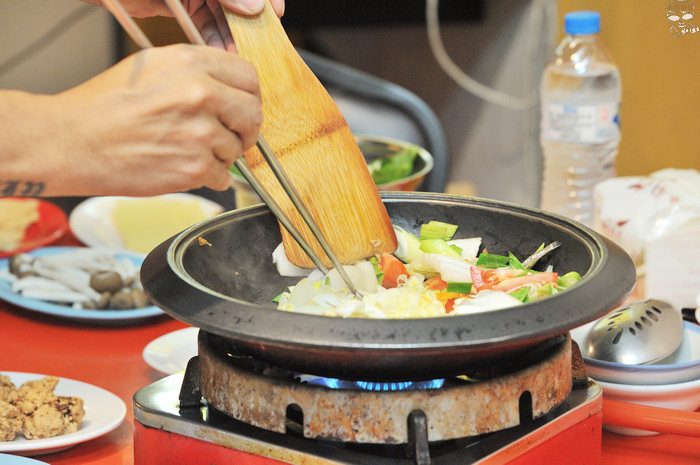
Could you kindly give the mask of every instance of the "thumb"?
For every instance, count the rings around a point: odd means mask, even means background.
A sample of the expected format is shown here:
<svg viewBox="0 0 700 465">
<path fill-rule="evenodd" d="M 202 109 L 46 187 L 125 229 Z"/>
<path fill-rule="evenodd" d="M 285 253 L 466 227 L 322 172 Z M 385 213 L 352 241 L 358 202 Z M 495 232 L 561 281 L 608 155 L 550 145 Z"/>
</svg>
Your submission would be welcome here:
<svg viewBox="0 0 700 465">
<path fill-rule="evenodd" d="M 237 13 L 253 15 L 261 12 L 265 4 L 265 0 L 221 0 L 221 3 Z"/>
</svg>

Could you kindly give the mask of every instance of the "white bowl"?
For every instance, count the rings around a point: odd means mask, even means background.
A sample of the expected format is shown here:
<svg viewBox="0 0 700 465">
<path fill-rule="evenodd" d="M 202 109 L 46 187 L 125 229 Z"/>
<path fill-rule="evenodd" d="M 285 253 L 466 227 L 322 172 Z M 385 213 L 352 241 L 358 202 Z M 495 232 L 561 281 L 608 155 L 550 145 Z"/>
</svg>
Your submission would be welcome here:
<svg viewBox="0 0 700 465">
<path fill-rule="evenodd" d="M 595 321 L 571 330 L 571 337 L 580 347 L 589 376 L 599 382 L 614 383 L 621 385 L 651 386 L 668 385 L 674 385 L 700 380 L 700 326 L 686 321 L 684 323 L 684 338 L 681 345 L 674 353 L 662 360 L 652 364 L 644 365 L 627 365 L 588 358 L 586 351 L 588 334 L 595 323 Z"/>
<path fill-rule="evenodd" d="M 692 412 L 700 408 L 700 378 L 683 383 L 648 385 L 635 385 L 604 382 L 598 381 L 603 390 L 603 396 L 607 399 L 675 410 L 679 410 Z M 611 432 L 631 436 L 647 436 L 659 433 L 606 424 L 604 414 L 603 419 L 603 428 Z"/>
</svg>

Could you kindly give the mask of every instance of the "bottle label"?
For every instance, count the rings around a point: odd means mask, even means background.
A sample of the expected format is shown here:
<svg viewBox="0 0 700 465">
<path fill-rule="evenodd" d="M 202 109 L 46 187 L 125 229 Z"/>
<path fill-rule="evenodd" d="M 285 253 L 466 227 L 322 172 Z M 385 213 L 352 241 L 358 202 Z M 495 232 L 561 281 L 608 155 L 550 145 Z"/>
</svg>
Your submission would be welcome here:
<svg viewBox="0 0 700 465">
<path fill-rule="evenodd" d="M 543 135 L 546 139 L 565 142 L 590 143 L 603 143 L 615 139 L 619 135 L 618 114 L 618 103 L 612 103 L 585 105 L 554 103 L 549 103 L 543 106 Z"/>
</svg>

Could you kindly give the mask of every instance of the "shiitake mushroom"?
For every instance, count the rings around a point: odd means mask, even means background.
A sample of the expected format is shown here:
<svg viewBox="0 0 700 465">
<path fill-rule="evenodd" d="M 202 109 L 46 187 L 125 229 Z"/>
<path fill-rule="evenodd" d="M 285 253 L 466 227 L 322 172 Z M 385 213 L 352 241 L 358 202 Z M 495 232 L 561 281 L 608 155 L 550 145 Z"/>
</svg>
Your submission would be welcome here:
<svg viewBox="0 0 700 465">
<path fill-rule="evenodd" d="M 112 307 L 119 310 L 131 309 L 135 308 L 134 305 L 134 299 L 133 295 L 130 291 L 126 290 L 120 290 L 112 295 L 110 301 Z"/>
<path fill-rule="evenodd" d="M 119 273 L 112 271 L 104 271 L 93 273 L 91 276 L 89 285 L 96 291 L 102 293 L 104 292 L 115 293 L 122 289 L 124 285 L 121 275 Z"/>
<path fill-rule="evenodd" d="M 131 290 L 134 301 L 135 308 L 144 308 L 151 304 L 144 292 L 144 291 L 138 288 L 134 288 Z"/>
<path fill-rule="evenodd" d="M 20 278 L 26 277 L 35 273 L 32 271 L 26 271 L 24 265 L 31 265 L 33 259 L 30 255 L 24 254 L 17 254 L 10 257 L 8 266 L 10 272 Z"/>
</svg>

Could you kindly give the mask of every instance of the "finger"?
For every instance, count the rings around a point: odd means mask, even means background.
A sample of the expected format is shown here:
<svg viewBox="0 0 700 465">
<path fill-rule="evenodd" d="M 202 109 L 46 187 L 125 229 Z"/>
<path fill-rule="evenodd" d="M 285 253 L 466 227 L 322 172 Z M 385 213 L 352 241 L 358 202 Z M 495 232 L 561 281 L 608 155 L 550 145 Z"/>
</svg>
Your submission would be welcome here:
<svg viewBox="0 0 700 465">
<path fill-rule="evenodd" d="M 271 0 L 271 3 L 277 15 L 277 16 L 281 18 L 284 14 L 285 10 L 285 0 Z"/>
<path fill-rule="evenodd" d="M 216 122 L 222 130 L 218 133 L 216 138 L 212 140 L 211 149 L 214 157 L 224 165 L 227 169 L 244 154 L 244 152 L 241 138 L 236 132 L 232 131 L 222 123 L 218 121 Z"/>
<path fill-rule="evenodd" d="M 223 42 L 224 49 L 230 52 L 236 52 L 236 49 L 229 25 L 222 7 L 218 0 L 207 0 L 207 4 L 215 20 Z"/>
<path fill-rule="evenodd" d="M 221 0 L 221 4 L 225 5 L 232 10 L 241 14 L 252 15 L 260 13 L 263 9 L 265 4 L 265 0 Z M 285 0 L 271 0 L 270 2 L 278 17 L 282 17 L 285 9 Z"/>
<path fill-rule="evenodd" d="M 256 144 L 262 122 L 263 116 L 261 104 L 259 100 L 249 94 L 241 94 L 239 97 L 226 99 L 224 104 L 219 108 L 218 116 L 221 122 L 224 126 L 237 135 L 240 140 L 240 145 L 241 151 L 245 151 Z"/>
<path fill-rule="evenodd" d="M 204 3 L 194 12 L 190 14 L 193 22 L 197 27 L 207 45 L 218 49 L 225 50 L 224 41 L 215 18 L 210 9 Z"/>
<path fill-rule="evenodd" d="M 241 14 L 248 15 L 254 15 L 260 13 L 263 9 L 265 5 L 265 0 L 221 0 L 221 3 L 231 9 L 231 10 Z"/>
<path fill-rule="evenodd" d="M 259 82 L 256 69 L 249 61 L 237 55 L 226 52 L 226 57 L 220 55 L 210 56 L 212 60 L 208 66 L 210 76 L 219 81 L 229 86 L 260 98 L 260 91 Z"/>
<path fill-rule="evenodd" d="M 232 185 L 233 179 L 228 170 L 231 165 L 227 165 L 220 161 L 219 160 L 216 168 L 212 170 L 210 179 L 205 185 L 210 188 L 214 190 L 221 191 L 228 189 Z"/>
</svg>

